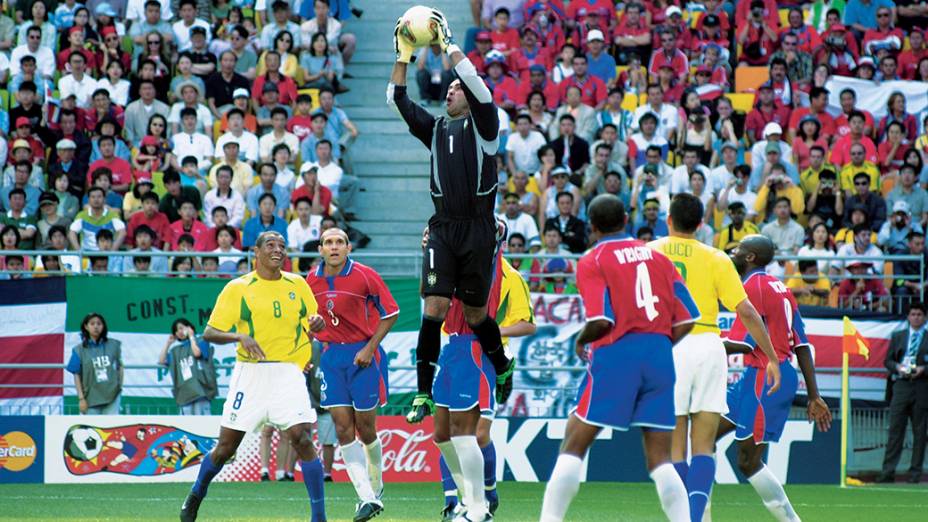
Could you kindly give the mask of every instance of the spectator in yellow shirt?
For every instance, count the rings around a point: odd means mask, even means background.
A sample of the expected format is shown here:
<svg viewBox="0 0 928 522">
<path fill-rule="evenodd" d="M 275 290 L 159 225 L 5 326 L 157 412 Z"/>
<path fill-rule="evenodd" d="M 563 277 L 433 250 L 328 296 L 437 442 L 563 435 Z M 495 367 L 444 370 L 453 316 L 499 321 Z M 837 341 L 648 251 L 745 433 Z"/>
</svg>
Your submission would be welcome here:
<svg viewBox="0 0 928 522">
<path fill-rule="evenodd" d="M 795 185 L 788 175 L 784 166 L 778 163 L 771 168 L 769 174 L 760 188 L 754 205 L 754 209 L 758 217 L 756 221 L 760 223 L 765 223 L 773 219 L 772 210 L 777 200 L 784 197 L 790 201 L 790 212 L 796 216 L 802 215 L 805 209 L 805 203 L 802 189 Z"/>
<path fill-rule="evenodd" d="M 870 183 L 870 190 L 875 193 L 879 191 L 880 177 L 880 172 L 876 164 L 866 160 L 866 151 L 862 144 L 858 143 L 851 146 L 850 151 L 850 155 L 851 161 L 842 168 L 839 174 L 841 189 L 845 191 L 846 198 L 856 193 L 854 185 L 854 178 L 857 174 L 862 172 L 869 175 Z"/>
<path fill-rule="evenodd" d="M 800 173 L 800 187 L 807 198 L 817 191 L 819 183 L 819 174 L 825 170 L 838 171 L 835 167 L 825 161 L 826 151 L 821 145 L 814 145 L 810 148 L 809 157 L 809 167 L 804 170 Z"/>
<path fill-rule="evenodd" d="M 787 280 L 786 285 L 790 290 L 800 305 L 808 305 L 823 306 L 827 305 L 828 300 L 831 290 L 831 283 L 827 277 L 818 270 L 818 263 L 814 260 L 801 260 L 798 262 L 799 274 L 802 277 L 791 277 Z"/>
<path fill-rule="evenodd" d="M 851 209 L 850 214 L 850 218 L 851 226 L 839 229 L 834 237 L 835 249 L 846 243 L 853 243 L 854 237 L 853 227 L 858 224 L 863 223 L 868 223 L 868 217 L 866 208 L 858 204 Z M 876 232 L 871 232 L 871 244 L 876 244 L 877 240 L 877 236 Z"/>
<path fill-rule="evenodd" d="M 731 222 L 728 226 L 722 227 L 717 237 L 718 241 L 716 247 L 728 253 L 739 244 L 742 238 L 748 235 L 760 233 L 758 227 L 752 222 L 745 220 L 746 210 L 744 203 L 737 201 L 728 205 L 728 211 Z"/>
</svg>

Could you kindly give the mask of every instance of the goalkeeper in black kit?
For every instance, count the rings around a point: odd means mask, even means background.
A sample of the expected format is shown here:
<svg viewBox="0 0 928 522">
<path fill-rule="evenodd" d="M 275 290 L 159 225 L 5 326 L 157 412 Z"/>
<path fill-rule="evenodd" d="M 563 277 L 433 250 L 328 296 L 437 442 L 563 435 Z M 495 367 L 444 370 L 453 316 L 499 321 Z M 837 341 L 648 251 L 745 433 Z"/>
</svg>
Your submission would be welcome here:
<svg viewBox="0 0 928 522">
<path fill-rule="evenodd" d="M 479 76 L 474 66 L 452 39 L 451 31 L 443 14 L 433 9 L 433 19 L 438 28 L 438 45 L 449 55 L 456 78 L 450 85 L 446 98 L 447 114 L 435 117 L 408 97 L 406 83 L 407 69 L 415 49 L 400 35 L 401 21 L 397 22 L 393 37 L 397 58 L 387 90 L 387 103 L 394 105 L 408 125 L 410 132 L 430 150 L 430 192 L 436 211 L 428 222 L 429 232 L 421 278 L 425 304 L 416 353 L 418 392 L 406 420 L 412 423 L 421 422 L 425 416 L 434 413 L 435 406 L 431 395 L 436 363 L 439 357 L 441 326 L 454 296 L 464 304 L 465 319 L 494 367 L 497 377 L 496 397 L 499 404 L 505 402 L 512 390 L 512 374 L 516 363 L 505 355 L 498 325 L 487 314 L 487 302 L 493 276 L 497 234 L 494 212 L 498 180 L 495 155 L 499 146 L 499 117 L 490 91 Z"/>
</svg>

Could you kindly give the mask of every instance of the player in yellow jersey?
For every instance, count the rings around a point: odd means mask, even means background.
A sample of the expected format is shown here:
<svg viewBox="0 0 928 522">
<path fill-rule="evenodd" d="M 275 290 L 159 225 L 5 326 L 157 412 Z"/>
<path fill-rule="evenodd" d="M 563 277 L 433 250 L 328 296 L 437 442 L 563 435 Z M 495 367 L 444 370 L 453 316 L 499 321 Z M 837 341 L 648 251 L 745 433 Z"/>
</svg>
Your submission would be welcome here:
<svg viewBox="0 0 928 522">
<path fill-rule="evenodd" d="M 686 485 L 689 495 L 691 520 L 700 521 L 710 495 L 715 474 L 714 445 L 721 414 L 727 413 L 727 357 L 718 326 L 719 301 L 729 310 L 735 311 L 770 362 L 776 360 L 773 347 L 761 317 L 748 299 L 737 271 L 729 257 L 719 250 L 701 243 L 694 238 L 694 233 L 702 221 L 704 209 L 700 200 L 694 195 L 683 193 L 673 196 L 668 221 L 670 236 L 648 243 L 670 259 L 684 280 L 701 314 L 692 331 L 673 347 L 675 378 L 674 396 L 676 423 L 673 435 L 672 456 L 674 466 Z M 767 364 L 767 381 L 773 391 L 779 388 L 780 372 L 777 363 Z M 687 463 L 688 435 L 693 454 L 691 462 Z"/>
<path fill-rule="evenodd" d="M 195 521 L 199 506 L 206 494 L 210 482 L 236 450 L 245 434 L 267 423 L 286 431 L 291 444 L 300 457 L 304 480 L 310 499 L 313 522 L 325 522 L 324 487 L 324 472 L 309 437 L 311 423 L 316 422 L 316 414 L 311 405 L 302 370 L 311 357 L 312 333 L 322 330 L 325 325 L 323 318 L 317 314 L 317 303 L 307 282 L 298 275 L 281 271 L 286 254 L 286 241 L 280 233 L 269 231 L 259 235 L 255 243 L 256 270 L 231 281 L 225 286 L 217 299 L 203 336 L 207 342 L 220 344 L 237 343 L 236 361 L 223 411 L 218 443 L 201 463 L 197 479 L 180 512 L 181 521 Z"/>
</svg>

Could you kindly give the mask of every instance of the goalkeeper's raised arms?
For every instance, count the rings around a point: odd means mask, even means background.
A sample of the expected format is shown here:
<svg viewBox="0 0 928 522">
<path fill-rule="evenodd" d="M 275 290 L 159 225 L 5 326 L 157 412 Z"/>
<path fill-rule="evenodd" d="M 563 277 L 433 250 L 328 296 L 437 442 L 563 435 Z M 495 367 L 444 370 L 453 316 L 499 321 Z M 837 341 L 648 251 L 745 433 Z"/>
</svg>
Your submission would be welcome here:
<svg viewBox="0 0 928 522">
<path fill-rule="evenodd" d="M 415 49 L 405 38 L 400 37 L 399 33 L 403 22 L 402 16 L 397 21 L 393 35 L 394 50 L 396 55 L 396 62 L 407 64 L 413 62 L 415 59 L 414 53 Z"/>
</svg>

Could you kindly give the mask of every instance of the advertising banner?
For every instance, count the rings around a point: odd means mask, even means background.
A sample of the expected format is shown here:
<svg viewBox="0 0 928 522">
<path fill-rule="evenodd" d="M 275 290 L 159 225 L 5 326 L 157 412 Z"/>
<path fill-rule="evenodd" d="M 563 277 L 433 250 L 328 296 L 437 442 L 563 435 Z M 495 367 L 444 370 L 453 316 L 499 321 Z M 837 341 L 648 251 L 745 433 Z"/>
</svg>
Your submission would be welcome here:
<svg viewBox="0 0 928 522">
<path fill-rule="evenodd" d="M 17 483 L 42 483 L 44 479 L 44 470 L 45 422 L 42 416 L 0 416 L 0 484 Z"/>
</svg>

